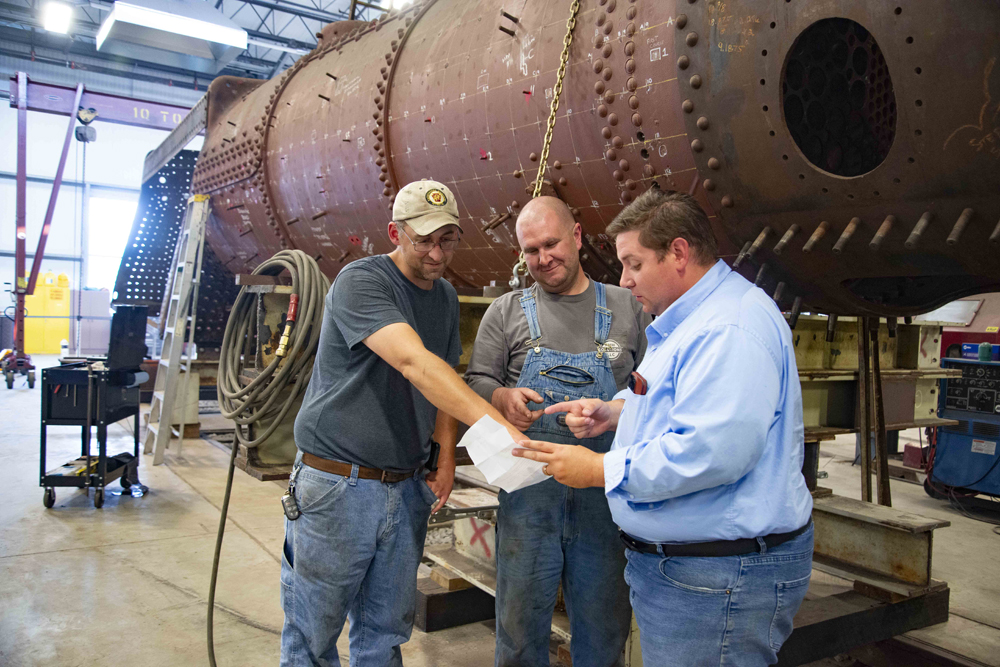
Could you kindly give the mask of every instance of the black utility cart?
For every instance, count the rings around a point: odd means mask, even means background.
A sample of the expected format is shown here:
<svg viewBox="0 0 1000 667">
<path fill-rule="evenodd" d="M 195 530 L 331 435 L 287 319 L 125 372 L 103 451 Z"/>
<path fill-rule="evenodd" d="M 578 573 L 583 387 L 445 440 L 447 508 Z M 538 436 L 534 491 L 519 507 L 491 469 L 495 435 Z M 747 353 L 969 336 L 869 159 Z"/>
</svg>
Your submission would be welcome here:
<svg viewBox="0 0 1000 667">
<path fill-rule="evenodd" d="M 55 502 L 55 487 L 95 488 L 94 505 L 98 508 L 103 507 L 106 484 L 120 478 L 122 488 L 140 496 L 148 490 L 138 482 L 139 448 L 139 386 L 147 377 L 139 368 L 146 351 L 145 340 L 146 306 L 119 306 L 112 320 L 111 341 L 107 357 L 93 357 L 42 370 L 40 452 L 40 485 L 45 488 L 42 504 L 51 509 Z M 82 445 L 80 457 L 52 470 L 46 470 L 46 439 L 48 426 L 80 426 L 82 430 Z M 133 416 L 134 450 L 111 457 L 107 456 L 107 431 L 109 424 Z M 95 426 L 97 431 L 98 451 L 95 457 L 91 452 L 91 433 Z"/>
</svg>

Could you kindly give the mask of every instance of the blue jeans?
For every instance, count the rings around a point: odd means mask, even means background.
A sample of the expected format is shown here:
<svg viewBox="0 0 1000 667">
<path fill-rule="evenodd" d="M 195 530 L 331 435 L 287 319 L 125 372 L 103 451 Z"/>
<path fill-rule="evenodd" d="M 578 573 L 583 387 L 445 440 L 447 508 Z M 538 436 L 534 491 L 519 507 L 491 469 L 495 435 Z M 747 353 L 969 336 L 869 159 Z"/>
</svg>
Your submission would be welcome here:
<svg viewBox="0 0 1000 667">
<path fill-rule="evenodd" d="M 625 575 L 631 590 L 630 597 L 640 631 L 640 640 L 644 665 L 675 665 L 686 667 L 711 665 L 743 667 L 774 664 L 782 644 L 791 633 L 793 618 L 807 591 L 810 579 L 813 547 L 813 530 L 811 526 L 804 534 L 765 552 L 741 556 L 704 558 L 686 557 L 665 557 L 628 550 Z"/>
<path fill-rule="evenodd" d="M 571 650 L 574 667 L 611 667 L 618 664 L 630 629 L 631 611 L 624 576 L 625 558 L 603 489 L 571 489 L 551 479 L 509 494 L 501 491 L 496 538 L 497 560 L 497 595 L 496 599 L 497 635 L 495 662 L 497 667 L 548 667 L 552 614 L 561 580 L 572 633 Z"/>
<path fill-rule="evenodd" d="M 336 643 L 348 618 L 351 667 L 402 666 L 400 645 L 410 638 L 415 610 L 416 576 L 423 549 L 430 510 L 436 498 L 420 474 L 396 484 L 384 484 L 378 480 L 357 479 L 357 466 L 350 478 L 320 471 L 300 463 L 295 480 L 295 495 L 302 515 L 296 521 L 287 521 L 281 572 L 281 600 L 285 616 L 281 639 L 281 666 L 340 667 Z"/>
</svg>

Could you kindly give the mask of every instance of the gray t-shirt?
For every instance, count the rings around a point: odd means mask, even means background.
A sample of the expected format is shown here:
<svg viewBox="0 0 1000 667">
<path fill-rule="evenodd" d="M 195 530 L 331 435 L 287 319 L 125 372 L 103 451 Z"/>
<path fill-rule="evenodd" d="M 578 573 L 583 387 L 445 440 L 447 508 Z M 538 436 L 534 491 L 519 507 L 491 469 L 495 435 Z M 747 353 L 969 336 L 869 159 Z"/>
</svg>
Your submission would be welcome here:
<svg viewBox="0 0 1000 667">
<path fill-rule="evenodd" d="M 459 305 L 455 289 L 443 279 L 436 280 L 431 290 L 422 290 L 403 275 L 387 255 L 378 255 L 354 261 L 341 271 L 326 297 L 324 317 L 312 376 L 295 423 L 295 439 L 298 449 L 323 458 L 391 471 L 410 471 L 422 467 L 428 458 L 437 410 L 405 377 L 369 349 L 362 341 L 387 325 L 404 321 L 416 331 L 426 348 L 454 367 L 462 354 L 459 330 Z"/>
<path fill-rule="evenodd" d="M 522 292 L 517 290 L 497 298 L 488 308 L 481 322 L 465 378 L 470 387 L 486 400 L 490 402 L 493 391 L 500 386 L 512 387 L 517 384 L 527 353 L 524 343 L 530 338 L 527 320 L 519 303 Z M 572 354 L 596 351 L 594 332 L 594 314 L 596 303 L 596 292 L 592 281 L 584 292 L 572 296 L 551 295 L 536 285 L 535 290 L 539 323 L 542 333 L 541 346 Z M 628 290 L 606 284 L 607 306 L 613 313 L 609 341 L 616 341 L 621 352 L 614 358 L 614 352 L 609 353 L 618 390 L 625 388 L 630 373 L 639 365 L 646 348 L 645 328 L 652 321 Z"/>
</svg>

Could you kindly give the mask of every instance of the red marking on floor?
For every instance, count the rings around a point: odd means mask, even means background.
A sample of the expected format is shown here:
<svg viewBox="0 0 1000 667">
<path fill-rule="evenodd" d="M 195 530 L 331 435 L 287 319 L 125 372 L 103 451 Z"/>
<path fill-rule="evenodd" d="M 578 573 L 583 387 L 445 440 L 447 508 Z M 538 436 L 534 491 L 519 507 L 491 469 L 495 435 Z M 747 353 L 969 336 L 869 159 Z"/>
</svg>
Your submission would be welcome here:
<svg viewBox="0 0 1000 667">
<path fill-rule="evenodd" d="M 491 526 L 488 522 L 484 522 L 481 526 L 477 525 L 476 519 L 470 517 L 470 523 L 474 531 L 474 533 L 470 541 L 470 546 L 474 545 L 477 540 L 482 543 L 487 558 L 492 558 L 491 551 L 485 539 L 484 535 Z"/>
</svg>

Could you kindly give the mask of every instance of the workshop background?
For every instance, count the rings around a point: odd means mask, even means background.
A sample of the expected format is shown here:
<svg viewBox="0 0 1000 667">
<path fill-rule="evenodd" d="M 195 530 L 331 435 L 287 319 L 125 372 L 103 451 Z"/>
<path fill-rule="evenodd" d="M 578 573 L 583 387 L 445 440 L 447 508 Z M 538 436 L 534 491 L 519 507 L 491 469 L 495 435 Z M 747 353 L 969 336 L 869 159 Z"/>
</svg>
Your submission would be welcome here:
<svg viewBox="0 0 1000 667">
<path fill-rule="evenodd" d="M 0 349 L 7 351 L 0 396 L 0 601 L 0 665 L 96 665 L 129 660 L 149 665 L 207 664 L 206 620 L 220 512 L 229 498 L 214 611 L 214 650 L 220 665 L 275 665 L 283 619 L 278 597 L 291 421 L 280 424 L 269 446 L 249 449 L 240 444 L 216 394 L 227 349 L 222 333 L 241 287 L 256 327 L 235 377 L 245 385 L 266 371 L 288 315 L 290 280 L 258 271 L 277 249 L 301 243 L 328 278 L 353 259 L 388 250 L 380 231 L 401 176 L 432 167 L 476 175 L 459 188 L 467 245 L 450 278 L 460 291 L 465 364 L 483 311 L 506 283 L 517 259 L 512 222 L 531 194 L 570 2 L 427 0 L 4 0 L 0 5 L 0 161 Z M 588 100 L 559 118 L 544 187 L 565 195 L 586 229 L 585 268 L 595 277 L 615 283 L 614 249 L 598 230 L 652 180 L 693 193 L 711 211 L 728 261 L 768 288 L 794 328 L 806 413 L 806 477 L 828 532 L 804 608 L 780 665 L 1000 665 L 1000 454 L 1000 292 L 975 293 L 975 285 L 995 285 L 996 265 L 978 260 L 996 241 L 995 191 L 958 205 L 959 188 L 942 187 L 946 223 L 927 225 L 912 190 L 900 193 L 888 182 L 858 198 L 880 214 L 853 237 L 885 228 L 882 201 L 903 201 L 926 246 L 950 253 L 948 261 L 883 262 L 868 250 L 840 253 L 859 227 L 852 211 L 831 224 L 809 213 L 819 200 L 807 157 L 792 144 L 778 164 L 801 162 L 781 187 L 792 194 L 807 172 L 812 193 L 772 230 L 765 209 L 736 224 L 747 202 L 735 170 L 685 133 L 660 137 L 658 124 L 708 132 L 709 120 L 685 107 L 711 75 L 695 69 L 706 41 L 689 35 L 696 21 L 734 21 L 723 46 L 740 51 L 762 32 L 847 16 L 873 33 L 850 32 L 875 55 L 914 41 L 889 25 L 900 15 L 919 43 L 942 0 L 848 3 L 833 0 L 753 0 L 668 2 L 582 1 L 565 94 Z M 405 665 L 493 666 L 496 491 L 466 459 L 448 514 L 433 519 L 419 576 L 417 624 L 403 651 Z M 445 48 L 486 48 L 469 36 L 490 34 L 500 49 L 483 61 L 544 79 L 536 89 L 518 78 L 504 123 L 469 125 L 473 141 L 495 132 L 498 149 L 470 147 L 434 164 L 409 156 L 389 165 L 390 127 L 407 128 L 403 138 L 459 131 L 432 113 L 444 76 L 407 90 L 425 104 L 392 118 L 385 82 L 412 80 L 424 61 L 407 55 L 405 40 L 422 22 L 443 63 L 456 56 Z M 843 287 L 815 279 L 828 265 L 845 272 L 869 263 L 895 267 L 933 294 L 969 294 L 912 320 L 885 302 L 851 316 Z M 343 75 L 321 70 L 322 57 L 345 55 L 367 87 L 342 117 L 355 133 L 317 149 L 303 129 L 312 111 L 282 122 L 273 101 L 282 95 L 318 109 L 331 102 L 320 87 Z M 129 5 L 162 12 L 182 35 L 185 20 L 202 20 L 243 35 L 242 45 L 153 52 L 149 29 L 100 33 L 113 14 Z M 967 53 L 949 66 L 975 72 L 964 107 L 1000 97 L 990 60 L 999 56 L 973 37 L 997 21 L 997 7 L 972 1 L 964 18 L 968 40 Z M 60 181 L 34 294 L 24 297 L 24 349 L 17 350 L 17 253 L 22 250 L 30 273 L 55 182 Z M 639 25 L 657 44 L 637 59 L 595 68 L 606 46 L 633 37 L 635 8 L 665 19 Z M 926 63 L 894 72 L 900 109 L 940 109 L 929 96 L 903 102 L 904 77 L 941 77 Z M 872 334 L 886 405 L 859 391 L 869 370 L 860 343 Z M 560 603 L 552 626 L 551 665 L 570 665 L 568 621 Z M 997 150 L 985 121 L 964 118 L 981 159 Z M 639 71 L 655 104 L 633 96 L 636 80 L 619 76 L 656 63 L 670 71 L 661 78 Z M 170 279 L 187 252 L 204 273 L 204 285 Z M 259 152 L 254 137 L 294 147 L 303 164 Z M 457 99 L 490 92 L 480 73 L 446 91 Z M 358 213 L 341 217 L 318 203 L 326 185 Z M 69 137 L 66 164 L 59 168 L 70 120 L 97 133 L 89 142 Z M 787 239 L 812 247 L 824 238 L 834 255 L 794 255 Z M 996 175 L 968 159 L 970 192 Z M 18 176 L 25 194 L 25 238 L 17 239 Z M 80 84 L 97 117 L 68 104 Z M 643 665 L 635 631 L 622 664 Z M 19 126 L 17 89 L 23 81 L 30 101 Z M 793 40 L 779 37 L 771 55 L 788 52 Z M 809 308 L 809 297 L 821 298 L 832 315 Z M 236 472 L 230 489 L 225 481 L 234 447 Z M 17 146 L 23 135 L 27 163 L 19 169 Z M 708 104 L 737 105 L 732 96 L 715 96 Z M 436 45 L 431 36 L 446 33 L 456 39 Z M 751 90 L 765 87 L 765 78 L 753 74 Z M 730 125 L 712 115 L 711 132 Z M 347 665 L 347 633 L 338 644 Z M 209 89 L 219 106 L 204 108 Z"/>
</svg>

